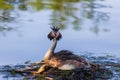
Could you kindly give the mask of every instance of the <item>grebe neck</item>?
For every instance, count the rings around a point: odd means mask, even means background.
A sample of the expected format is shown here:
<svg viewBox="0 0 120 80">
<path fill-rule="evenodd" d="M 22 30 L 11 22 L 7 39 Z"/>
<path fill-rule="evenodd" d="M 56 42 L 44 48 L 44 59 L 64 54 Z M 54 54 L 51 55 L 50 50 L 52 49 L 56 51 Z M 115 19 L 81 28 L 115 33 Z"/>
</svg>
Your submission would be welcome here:
<svg viewBox="0 0 120 80">
<path fill-rule="evenodd" d="M 57 43 L 57 39 L 55 38 L 54 38 L 52 43 L 50 47 L 46 53 L 44 59 L 44 61 L 47 61 L 53 56 L 55 48 L 56 48 Z"/>
</svg>

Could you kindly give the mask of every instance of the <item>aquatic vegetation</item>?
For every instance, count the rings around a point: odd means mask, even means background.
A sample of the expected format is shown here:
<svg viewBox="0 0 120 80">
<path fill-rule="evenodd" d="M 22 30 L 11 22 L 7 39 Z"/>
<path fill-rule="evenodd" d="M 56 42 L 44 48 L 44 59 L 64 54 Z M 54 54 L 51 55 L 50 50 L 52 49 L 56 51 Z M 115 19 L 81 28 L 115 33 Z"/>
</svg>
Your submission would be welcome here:
<svg viewBox="0 0 120 80">
<path fill-rule="evenodd" d="M 1 74 L 5 74 L 8 77 L 14 76 L 15 77 L 19 77 L 20 79 L 20 75 L 22 79 L 23 77 L 23 80 L 35 79 L 36 80 L 47 80 L 51 79 L 56 80 L 113 80 L 113 78 L 116 79 L 120 78 L 120 63 L 118 62 L 120 59 L 118 58 L 107 56 L 102 56 L 96 57 L 90 56 L 92 57 L 83 56 L 89 59 L 90 61 L 91 59 L 91 66 L 93 67 L 89 68 L 84 68 L 72 70 L 69 70 L 63 71 L 56 68 L 54 68 L 47 66 L 45 71 L 41 74 L 34 76 L 30 73 L 30 71 L 34 71 L 38 69 L 38 68 L 45 63 L 41 62 L 43 63 L 39 63 L 37 64 L 33 63 L 18 65 L 5 65 L 0 67 Z M 9 76 L 8 74 L 9 72 Z"/>
</svg>

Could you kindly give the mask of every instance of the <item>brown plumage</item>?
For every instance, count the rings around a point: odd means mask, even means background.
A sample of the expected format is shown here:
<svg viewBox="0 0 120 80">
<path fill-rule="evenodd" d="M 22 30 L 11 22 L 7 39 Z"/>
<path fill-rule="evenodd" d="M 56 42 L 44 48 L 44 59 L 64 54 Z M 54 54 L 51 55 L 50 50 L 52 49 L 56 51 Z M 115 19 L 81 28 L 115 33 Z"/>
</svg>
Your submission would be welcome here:
<svg viewBox="0 0 120 80">
<path fill-rule="evenodd" d="M 68 65 L 73 65 L 75 69 L 76 68 L 80 68 L 89 67 L 89 63 L 83 58 L 77 55 L 73 54 L 73 52 L 66 50 L 62 50 L 60 51 L 55 53 L 51 58 L 48 63 L 50 66 L 57 67 L 60 69 L 62 69 L 59 67 L 63 67 L 62 66 L 67 64 Z M 73 69 L 73 68 L 72 67 L 72 69 Z M 66 70 L 67 70 L 67 69 L 66 68 Z"/>
</svg>

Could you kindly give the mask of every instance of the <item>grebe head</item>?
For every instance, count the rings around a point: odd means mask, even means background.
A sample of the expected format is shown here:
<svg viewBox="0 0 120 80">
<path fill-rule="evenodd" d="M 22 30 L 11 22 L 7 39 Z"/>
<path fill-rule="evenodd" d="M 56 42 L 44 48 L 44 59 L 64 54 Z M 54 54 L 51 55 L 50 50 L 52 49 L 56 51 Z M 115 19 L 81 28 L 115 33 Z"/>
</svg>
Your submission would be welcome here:
<svg viewBox="0 0 120 80">
<path fill-rule="evenodd" d="M 55 38 L 58 40 L 62 38 L 62 36 L 60 32 L 59 33 L 60 27 L 56 26 L 54 26 L 50 28 L 53 30 L 48 34 L 48 38 L 51 40 Z"/>
</svg>

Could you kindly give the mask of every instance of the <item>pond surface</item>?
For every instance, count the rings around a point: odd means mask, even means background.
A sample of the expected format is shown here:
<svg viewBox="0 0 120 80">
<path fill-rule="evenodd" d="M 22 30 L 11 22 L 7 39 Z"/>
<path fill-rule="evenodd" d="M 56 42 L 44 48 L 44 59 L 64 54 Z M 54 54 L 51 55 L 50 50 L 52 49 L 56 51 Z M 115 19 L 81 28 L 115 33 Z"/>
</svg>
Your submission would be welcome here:
<svg viewBox="0 0 120 80">
<path fill-rule="evenodd" d="M 0 1 L 4 6 L 0 8 L 0 54 L 1 52 L 0 61 L 0 65 L 11 64 L 19 64 L 23 63 L 28 60 L 32 61 L 33 62 L 42 60 L 45 54 L 51 43 L 51 41 L 47 39 L 47 35 L 50 31 L 50 27 L 53 25 L 58 25 L 62 27 L 61 32 L 63 36 L 61 40 L 58 43 L 56 50 L 57 51 L 65 49 L 70 50 L 74 52 L 79 55 L 83 54 L 100 56 L 103 55 L 110 55 L 115 56 L 120 58 L 120 35 L 119 37 L 120 31 L 120 18 L 119 13 L 120 15 L 120 10 L 119 0 L 81 0 L 83 1 L 75 0 L 64 0 L 60 1 L 56 0 L 29 0 L 28 2 L 25 0 L 6 0 L 9 2 L 7 2 L 0 0 Z"/>
</svg>

